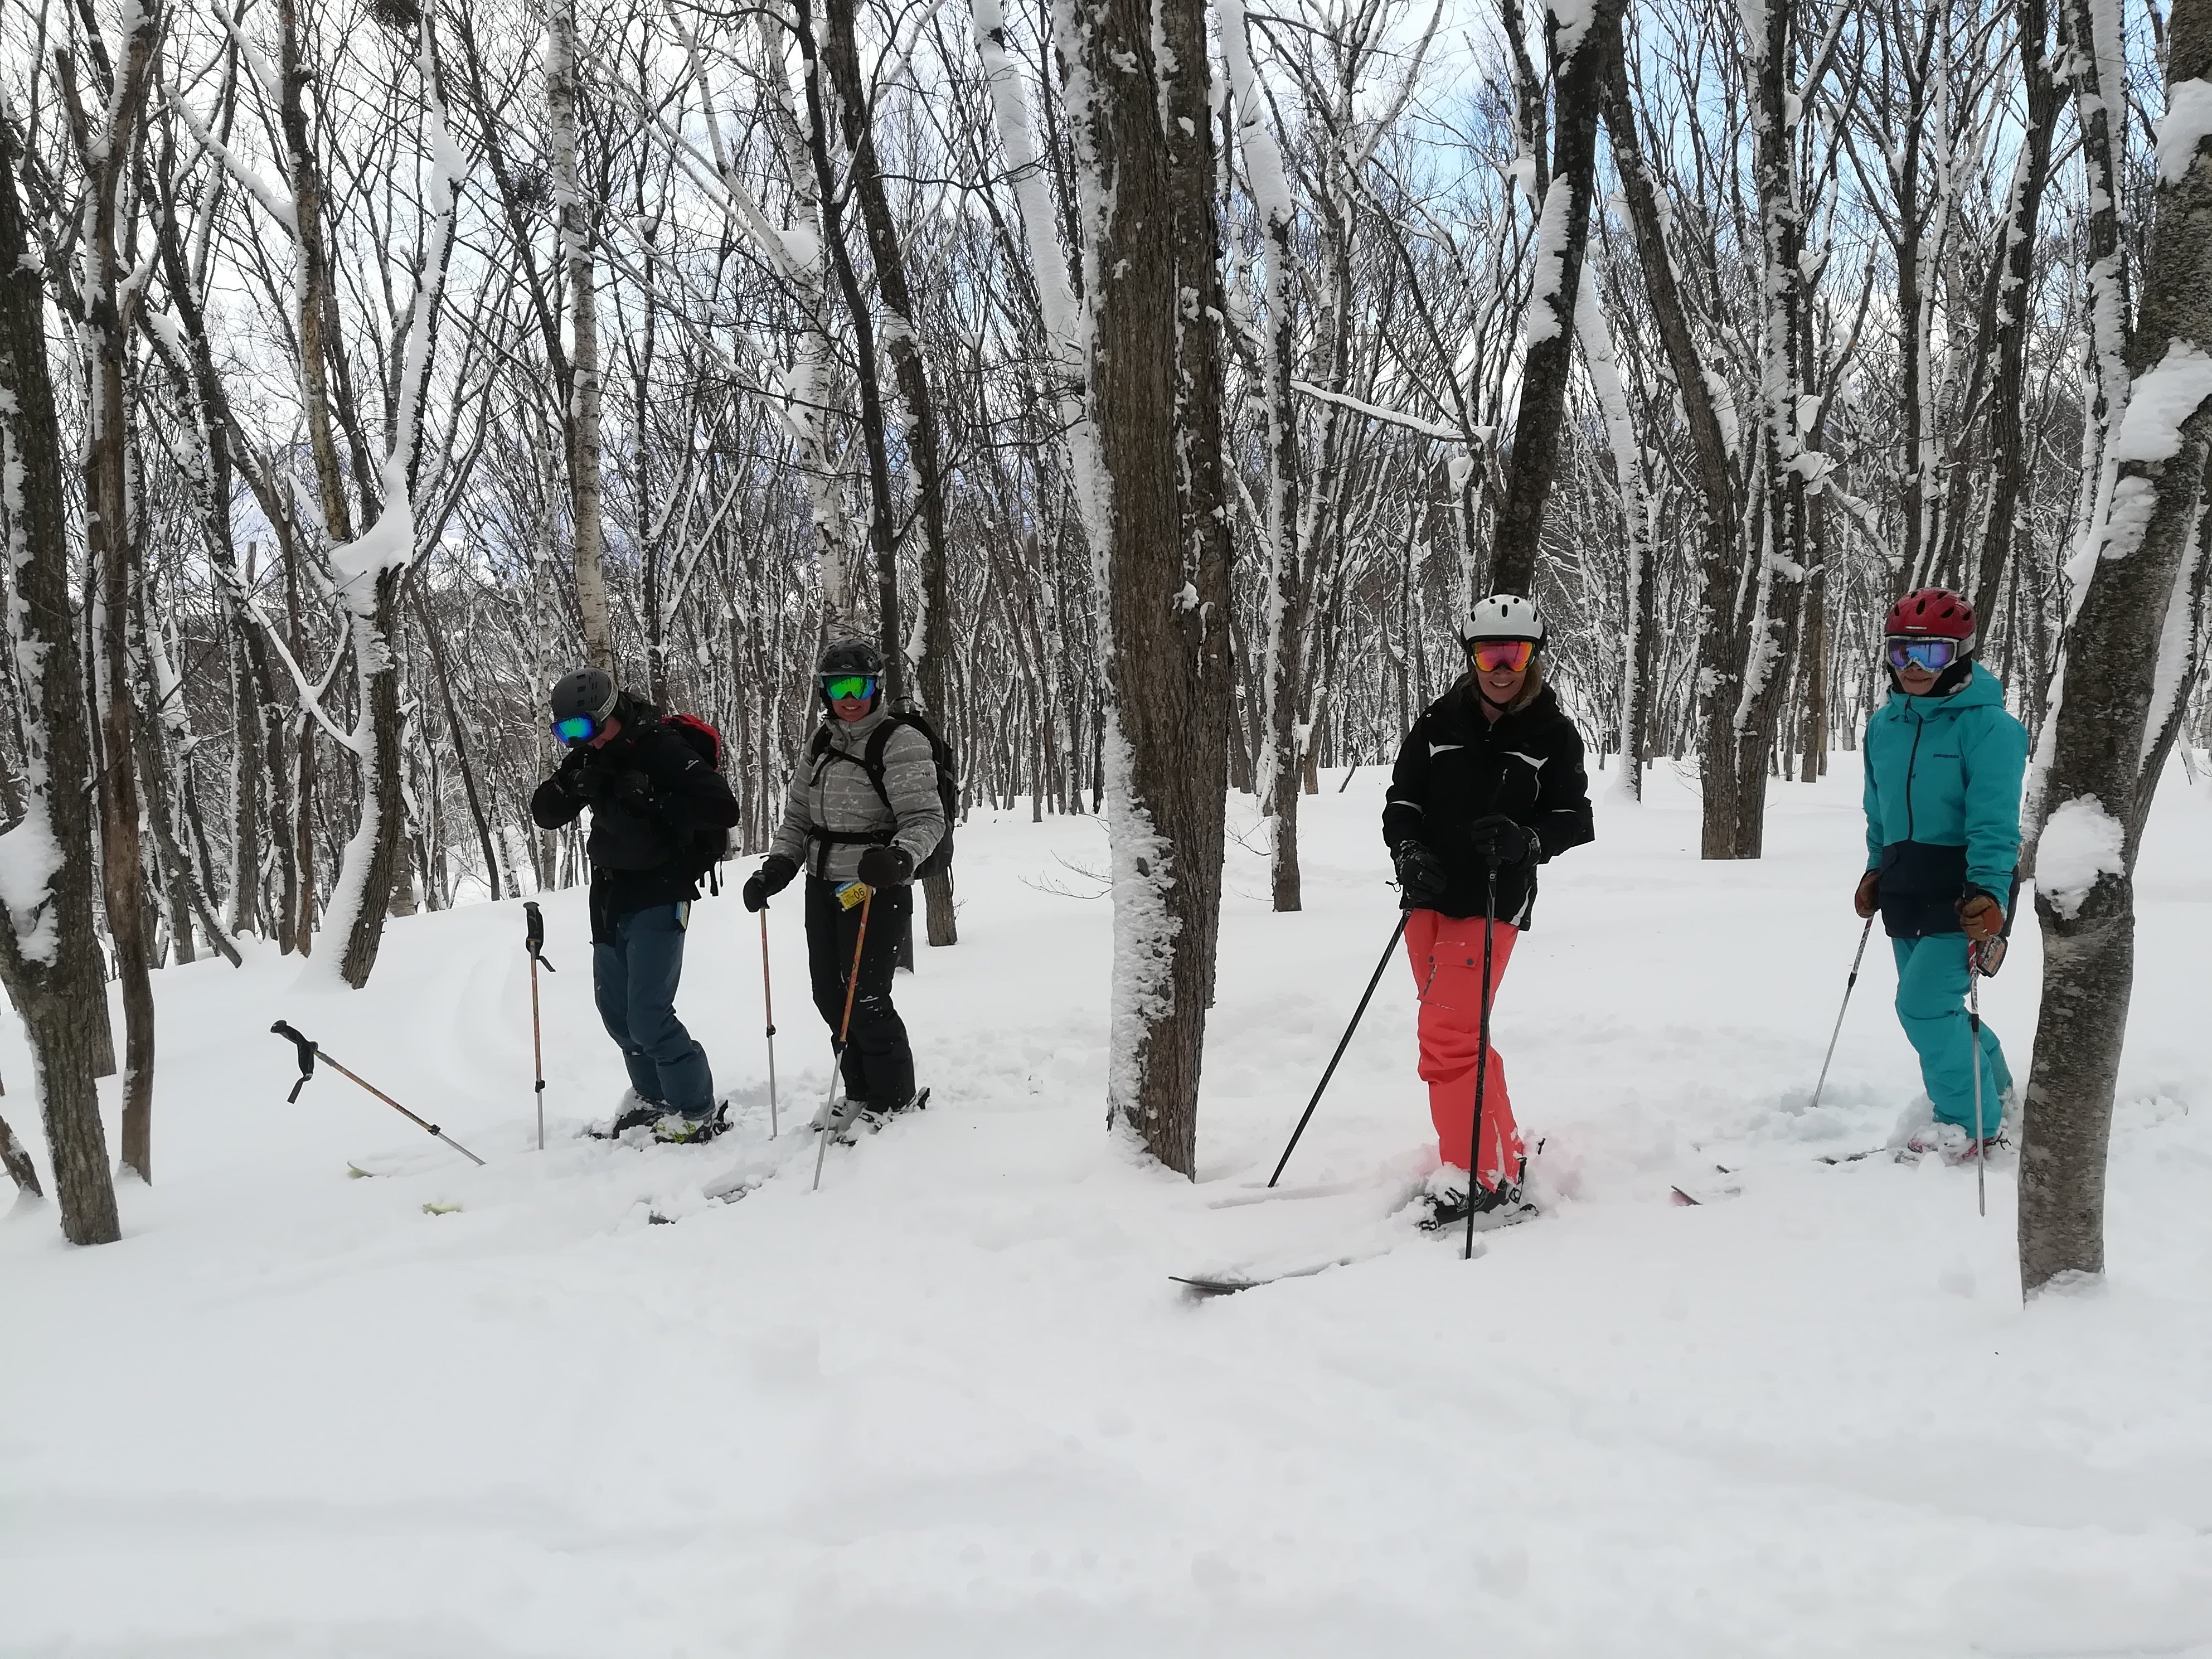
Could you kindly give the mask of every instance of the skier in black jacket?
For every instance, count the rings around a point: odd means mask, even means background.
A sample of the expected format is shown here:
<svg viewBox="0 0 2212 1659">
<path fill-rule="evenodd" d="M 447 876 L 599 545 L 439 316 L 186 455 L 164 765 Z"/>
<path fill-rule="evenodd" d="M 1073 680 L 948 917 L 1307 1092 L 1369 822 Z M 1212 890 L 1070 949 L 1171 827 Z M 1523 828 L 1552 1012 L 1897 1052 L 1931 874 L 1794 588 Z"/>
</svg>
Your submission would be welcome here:
<svg viewBox="0 0 2212 1659">
<path fill-rule="evenodd" d="M 659 1139 L 682 1141 L 708 1139 L 720 1130 L 708 1057 L 674 1013 L 685 934 L 700 876 L 712 863 L 709 853 L 740 812 L 727 783 L 692 744 L 662 721 L 660 710 L 623 690 L 599 668 L 582 668 L 562 678 L 550 696 L 553 729 L 568 753 L 531 800 L 533 820 L 549 830 L 572 823 L 588 805 L 593 815 L 586 848 L 592 867 L 590 898 L 596 1000 L 605 1028 L 622 1049 L 632 1086 L 608 1133 L 652 1124 Z"/>
<path fill-rule="evenodd" d="M 1427 1082 L 1443 1169 L 1427 1193 L 1431 1228 L 1465 1220 L 1469 1207 L 1501 1223 L 1528 1213 L 1519 1191 L 1526 1151 L 1511 1112 L 1502 1063 L 1494 1045 L 1489 1050 L 1482 1094 L 1482 1146 L 1477 1181 L 1469 1183 L 1483 999 L 1493 996 L 1519 935 L 1530 923 L 1540 863 L 1595 838 L 1581 738 L 1545 681 L 1541 657 L 1547 626 L 1531 600 L 1501 593 L 1477 603 L 1462 632 L 1470 672 L 1421 714 L 1400 749 L 1382 821 L 1408 915 L 1405 938 L 1419 995 L 1419 1075 Z M 1490 931 L 1490 984 L 1483 986 L 1486 930 Z M 1492 869 L 1495 871 L 1495 909 L 1490 909 Z"/>
</svg>

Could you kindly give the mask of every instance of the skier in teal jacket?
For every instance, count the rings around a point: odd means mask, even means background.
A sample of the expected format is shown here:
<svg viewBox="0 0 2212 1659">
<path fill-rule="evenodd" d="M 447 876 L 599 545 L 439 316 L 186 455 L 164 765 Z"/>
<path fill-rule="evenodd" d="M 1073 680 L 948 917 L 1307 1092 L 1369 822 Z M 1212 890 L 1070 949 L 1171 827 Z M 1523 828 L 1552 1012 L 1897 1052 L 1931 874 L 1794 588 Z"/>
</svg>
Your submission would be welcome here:
<svg viewBox="0 0 2212 1659">
<path fill-rule="evenodd" d="M 1910 1146 L 1957 1160 L 1983 1153 L 1999 1136 L 2013 1080 L 2000 1043 L 1985 1024 L 1980 1034 L 1980 1123 L 1977 1122 L 1974 1048 L 1966 1006 L 1971 951 L 2004 932 L 2020 841 L 2020 809 L 2028 741 L 2025 728 L 2005 709 L 2001 683 L 1972 659 L 1977 641 L 1973 611 L 1961 596 L 1943 589 L 1921 589 L 1896 602 L 1887 617 L 1884 656 L 1892 674 L 1893 694 L 1869 721 L 1863 748 L 1868 865 L 1855 896 L 1861 917 L 1881 914 L 1899 966 L 1896 1012 L 1917 1054 L 1935 1121 L 1912 1136 Z"/>
</svg>

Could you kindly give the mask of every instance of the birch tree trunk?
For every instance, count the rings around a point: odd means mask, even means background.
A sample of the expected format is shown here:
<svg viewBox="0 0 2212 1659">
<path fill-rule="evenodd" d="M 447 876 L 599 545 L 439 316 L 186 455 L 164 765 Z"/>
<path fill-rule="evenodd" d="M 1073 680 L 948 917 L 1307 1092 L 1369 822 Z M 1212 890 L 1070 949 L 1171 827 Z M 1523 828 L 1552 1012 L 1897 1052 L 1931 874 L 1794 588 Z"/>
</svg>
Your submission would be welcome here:
<svg viewBox="0 0 2212 1659">
<path fill-rule="evenodd" d="M 1079 162 L 1093 453 L 1081 454 L 1102 608 L 1099 648 L 1107 691 L 1100 737 L 1111 833 L 1115 930 L 1109 1110 L 1171 1170 L 1194 1172 L 1197 1099 L 1218 935 L 1229 715 L 1228 531 L 1221 454 L 1220 302 L 1206 14 L 1201 0 L 1108 0 L 1060 16 Z"/>
<path fill-rule="evenodd" d="M 574 580 L 586 653 L 591 663 L 613 674 L 617 670 L 604 570 L 602 393 L 596 311 L 597 294 L 591 217 L 582 191 L 579 161 L 580 88 L 575 0 L 551 0 L 548 9 L 547 104 L 561 246 L 567 270 L 571 332 L 568 394 L 563 414 L 563 441 L 568 459 L 573 522 Z"/>
<path fill-rule="evenodd" d="M 2180 692 L 2191 643 L 2168 620 L 2203 585 L 2207 458 L 2212 455 L 2212 0 L 2178 0 L 2168 22 L 2168 112 L 2160 126 L 2155 210 L 2143 267 L 2141 314 L 2127 351 L 2126 416 L 2105 446 L 2116 471 L 2110 506 L 2075 565 L 2078 601 L 2039 763 L 2038 802 L 2048 805 L 2035 853 L 2036 902 L 2045 948 L 2043 1000 L 2027 1092 L 2019 1210 L 2020 1264 L 2025 1295 L 2073 1276 L 2101 1274 L 2106 1147 L 2132 986 L 2134 933 L 2132 875 L 2148 804 L 2157 786 L 2158 734 Z"/>
<path fill-rule="evenodd" d="M 70 594 L 71 571 L 57 415 L 46 353 L 40 258 L 31 246 L 15 182 L 20 162 L 9 124 L 0 120 L 0 472 L 14 483 L 0 508 L 15 595 L 5 613 L 14 660 L 29 671 L 21 677 L 27 802 L 23 819 L 0 836 L 0 866 L 11 873 L 0 888 L 0 975 L 25 1025 L 64 1237 L 78 1245 L 115 1241 L 120 1230 L 95 1082 L 105 1035 L 106 975 L 94 928 L 90 746 Z"/>
</svg>

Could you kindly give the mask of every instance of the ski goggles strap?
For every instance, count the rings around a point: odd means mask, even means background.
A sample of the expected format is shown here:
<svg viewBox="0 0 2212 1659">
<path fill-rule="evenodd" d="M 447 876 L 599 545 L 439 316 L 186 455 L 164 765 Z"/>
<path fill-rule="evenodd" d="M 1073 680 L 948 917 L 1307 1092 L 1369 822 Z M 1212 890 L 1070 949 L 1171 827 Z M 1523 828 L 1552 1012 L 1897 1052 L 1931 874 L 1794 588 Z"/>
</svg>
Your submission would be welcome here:
<svg viewBox="0 0 2212 1659">
<path fill-rule="evenodd" d="M 1507 672 L 1519 672 L 1526 670 L 1533 657 L 1535 644 L 1530 640 L 1514 641 L 1485 641 L 1475 645 L 1473 653 L 1477 672 L 1483 673 Z"/>
<path fill-rule="evenodd" d="M 1911 636 L 1892 636 L 1886 642 L 1886 657 L 1891 667 L 1901 671 L 1914 665 L 1927 672 L 1939 672 L 1958 659 L 1958 641 L 1946 637 Z"/>
</svg>

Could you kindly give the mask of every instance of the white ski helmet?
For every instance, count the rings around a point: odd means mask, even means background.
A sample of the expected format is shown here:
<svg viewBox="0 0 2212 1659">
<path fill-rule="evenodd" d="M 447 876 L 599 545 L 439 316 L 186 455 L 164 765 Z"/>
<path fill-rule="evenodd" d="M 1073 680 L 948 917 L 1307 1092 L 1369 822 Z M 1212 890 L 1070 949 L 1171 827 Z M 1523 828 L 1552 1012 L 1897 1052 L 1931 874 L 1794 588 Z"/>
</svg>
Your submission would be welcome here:
<svg viewBox="0 0 2212 1659">
<path fill-rule="evenodd" d="M 1462 643 L 1469 647 L 1486 641 L 1528 641 L 1540 646 L 1547 635 L 1544 619 L 1532 599 L 1501 592 L 1476 602 L 1461 631 Z"/>
</svg>

